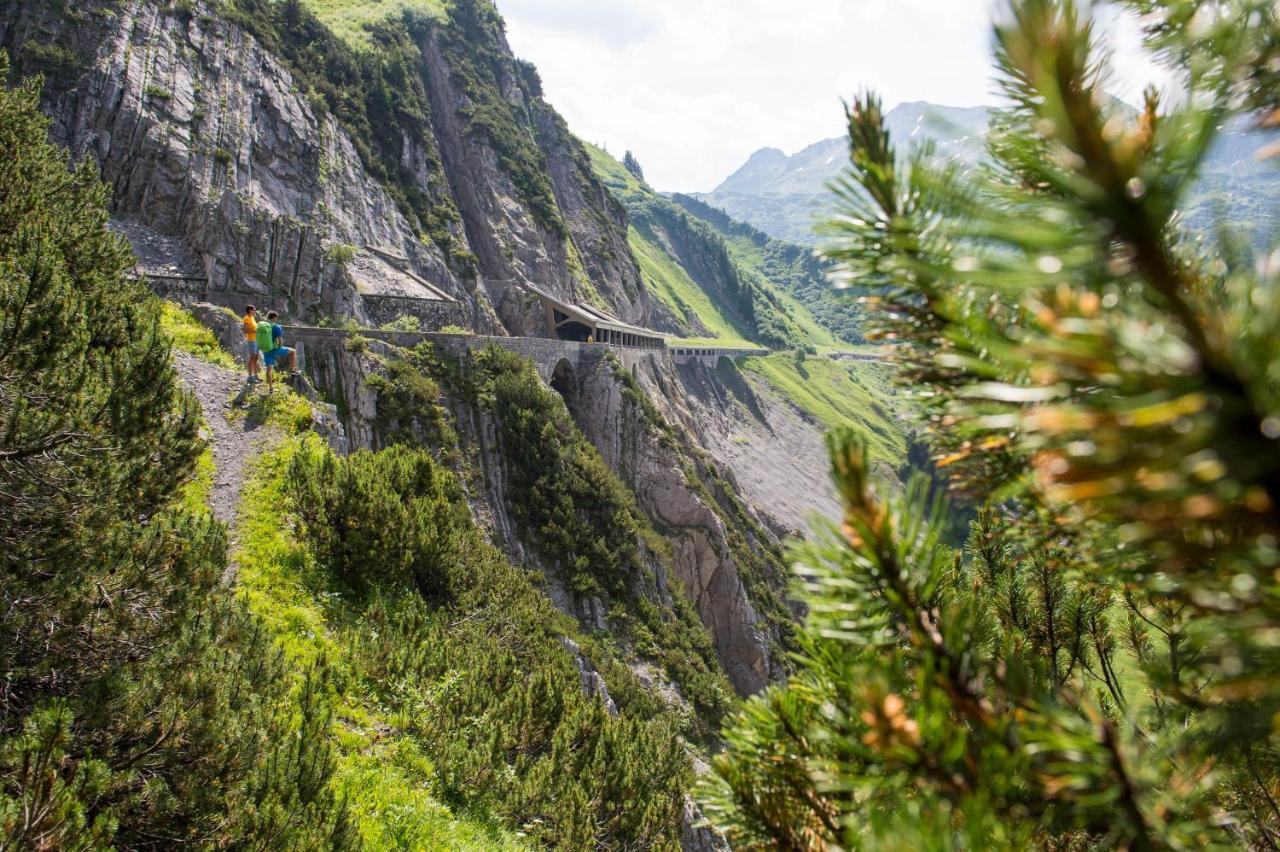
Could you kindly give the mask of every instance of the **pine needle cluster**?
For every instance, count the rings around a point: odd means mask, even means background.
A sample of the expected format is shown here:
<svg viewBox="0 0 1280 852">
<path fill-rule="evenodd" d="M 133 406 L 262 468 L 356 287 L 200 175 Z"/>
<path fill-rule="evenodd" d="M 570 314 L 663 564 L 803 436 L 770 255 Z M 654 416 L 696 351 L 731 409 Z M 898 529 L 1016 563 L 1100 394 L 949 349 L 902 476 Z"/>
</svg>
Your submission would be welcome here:
<svg viewBox="0 0 1280 852">
<path fill-rule="evenodd" d="M 1216 235 L 1188 234 L 1178 212 L 1223 121 L 1244 112 L 1260 127 L 1277 122 L 1280 22 L 1271 2 L 1135 2 L 1151 46 L 1177 68 L 1190 96 L 1166 103 L 1152 90 L 1137 113 L 1106 95 L 1106 54 L 1089 11 L 1070 0 L 1012 0 L 995 27 L 997 73 L 1009 106 L 993 123 L 988 162 L 974 169 L 939 163 L 928 148 L 903 155 L 891 140 L 876 96 L 858 96 L 848 107 L 851 166 L 834 188 L 842 206 L 830 253 L 844 282 L 878 289 L 870 303 L 924 414 L 938 466 L 952 488 L 983 504 L 963 553 L 944 547 L 938 532 L 947 509 L 922 481 L 885 500 L 870 483 L 863 441 L 847 431 L 831 437 L 831 456 L 845 517 L 796 553 L 810 605 L 797 677 L 749 705 L 731 727 L 712 790 L 713 817 L 744 845 L 813 849 L 859 847 L 1274 848 L 1280 840 L 1276 751 L 1280 705 L 1280 502 L 1280 267 L 1274 255 L 1257 258 L 1226 228 Z"/>
</svg>

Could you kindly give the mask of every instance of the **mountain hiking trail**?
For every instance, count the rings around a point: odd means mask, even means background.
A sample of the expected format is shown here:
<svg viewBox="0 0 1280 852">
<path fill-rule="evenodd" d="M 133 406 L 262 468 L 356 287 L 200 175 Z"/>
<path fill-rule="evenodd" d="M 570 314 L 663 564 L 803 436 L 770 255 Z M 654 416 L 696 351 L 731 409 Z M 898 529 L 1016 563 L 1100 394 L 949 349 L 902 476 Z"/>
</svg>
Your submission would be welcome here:
<svg viewBox="0 0 1280 852">
<path fill-rule="evenodd" d="M 243 372 L 233 371 L 182 352 L 174 352 L 174 361 L 181 381 L 195 396 L 202 409 L 206 434 L 212 449 L 215 471 L 209 503 L 213 516 L 229 528 L 229 552 L 234 553 L 238 545 L 237 520 L 248 460 L 276 445 L 283 437 L 275 428 L 243 415 L 241 405 L 252 390 Z M 234 580 L 236 566 L 229 562 L 225 579 L 229 583 Z M 241 416 L 233 417 L 233 412 L 239 412 Z"/>
</svg>

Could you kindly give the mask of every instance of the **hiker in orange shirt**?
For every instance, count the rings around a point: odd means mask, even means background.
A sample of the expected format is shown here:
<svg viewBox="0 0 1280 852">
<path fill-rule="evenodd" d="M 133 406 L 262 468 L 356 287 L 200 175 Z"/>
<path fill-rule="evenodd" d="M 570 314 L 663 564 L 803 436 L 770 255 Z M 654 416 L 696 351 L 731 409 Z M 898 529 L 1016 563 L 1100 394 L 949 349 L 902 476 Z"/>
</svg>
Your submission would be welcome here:
<svg viewBox="0 0 1280 852">
<path fill-rule="evenodd" d="M 257 323 L 255 317 L 256 309 L 254 305 L 248 305 L 245 310 L 245 314 L 242 320 L 242 325 L 245 341 L 245 347 L 247 362 L 248 381 L 253 382 L 259 381 L 259 348 L 257 342 Z"/>
</svg>

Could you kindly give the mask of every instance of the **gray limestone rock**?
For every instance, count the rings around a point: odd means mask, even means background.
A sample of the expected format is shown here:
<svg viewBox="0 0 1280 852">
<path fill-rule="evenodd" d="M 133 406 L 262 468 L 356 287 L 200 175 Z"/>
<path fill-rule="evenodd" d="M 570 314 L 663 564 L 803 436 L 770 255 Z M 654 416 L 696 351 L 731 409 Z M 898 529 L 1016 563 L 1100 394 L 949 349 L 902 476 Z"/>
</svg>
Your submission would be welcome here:
<svg viewBox="0 0 1280 852">
<path fill-rule="evenodd" d="M 583 655 L 577 643 L 567 637 L 560 637 L 560 642 L 573 657 L 578 668 L 584 692 L 589 696 L 598 697 L 609 715 L 614 716 L 618 714 L 617 706 L 609 694 L 606 683 L 603 678 Z"/>
<path fill-rule="evenodd" d="M 540 226 L 513 184 L 491 139 L 470 127 L 463 116 L 471 101 L 455 80 L 439 22 L 419 41 L 430 108 L 428 136 L 404 139 L 401 172 L 418 193 L 462 215 L 451 227 L 456 253 L 476 256 L 479 279 L 465 278 L 432 240 L 419 235 L 386 188 L 371 175 L 345 128 L 313 100 L 283 62 L 209 1 L 182 8 L 157 0 L 87 0 L 68 13 L 63 4 L 0 3 L 0 46 L 14 58 L 16 73 L 30 73 L 19 47 L 29 39 L 55 43 L 82 61 L 75 70 L 49 76 L 44 105 L 52 119 L 51 135 L 78 159 L 91 158 L 111 187 L 114 214 L 178 242 L 184 262 L 208 278 L 210 300 L 235 306 L 246 299 L 269 303 L 299 319 L 371 317 L 345 264 L 327 259 L 332 245 L 379 246 L 405 258 L 408 271 L 458 302 L 464 324 L 488 333 L 541 333 L 540 314 L 517 285 L 526 282 L 570 300 L 600 298 L 620 317 L 639 324 L 648 320 L 649 300 L 626 244 L 626 216 L 591 172 L 583 150 L 551 108 L 517 84 L 515 60 L 499 34 L 495 54 L 502 90 L 528 124 L 510 132 L 530 135 L 541 149 L 565 230 Z M 426 164 L 441 160 L 446 180 L 441 182 Z"/>
<path fill-rule="evenodd" d="M 693 799 L 686 796 L 683 811 L 683 828 L 681 838 L 681 847 L 684 852 L 729 852 L 730 847 L 724 837 L 708 826 L 704 824 L 702 813 Z"/>
<path fill-rule="evenodd" d="M 776 662 L 771 659 L 769 634 L 748 597 L 722 516 L 688 479 L 675 450 L 646 420 L 644 413 L 623 394 L 623 387 L 608 362 L 604 362 L 580 379 L 575 419 L 579 427 L 634 492 L 642 510 L 672 545 L 672 567 L 711 635 L 721 663 L 736 689 L 744 695 L 760 691 L 776 673 Z M 671 389 L 678 386 L 667 376 L 659 379 L 660 374 L 673 368 L 663 360 L 644 357 L 636 362 L 636 374 L 652 384 L 661 381 Z M 648 394 L 657 407 L 670 409 L 679 403 L 676 395 Z"/>
</svg>

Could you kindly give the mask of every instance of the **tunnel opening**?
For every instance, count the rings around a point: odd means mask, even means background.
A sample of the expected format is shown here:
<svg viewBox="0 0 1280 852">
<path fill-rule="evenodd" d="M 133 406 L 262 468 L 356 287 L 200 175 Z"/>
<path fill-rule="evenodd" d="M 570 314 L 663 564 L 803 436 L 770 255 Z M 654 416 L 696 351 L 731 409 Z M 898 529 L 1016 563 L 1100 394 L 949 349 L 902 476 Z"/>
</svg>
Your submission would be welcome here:
<svg viewBox="0 0 1280 852">
<path fill-rule="evenodd" d="M 576 421 L 578 408 L 578 390 L 575 373 L 571 365 L 567 359 L 562 358 L 557 362 L 551 377 L 550 385 L 562 398 L 570 414 Z"/>
<path fill-rule="evenodd" d="M 570 341 L 585 342 L 593 336 L 593 330 L 585 324 L 572 320 L 558 324 L 556 328 L 556 334 L 559 339 L 566 341 Z"/>
</svg>

